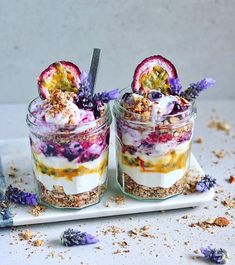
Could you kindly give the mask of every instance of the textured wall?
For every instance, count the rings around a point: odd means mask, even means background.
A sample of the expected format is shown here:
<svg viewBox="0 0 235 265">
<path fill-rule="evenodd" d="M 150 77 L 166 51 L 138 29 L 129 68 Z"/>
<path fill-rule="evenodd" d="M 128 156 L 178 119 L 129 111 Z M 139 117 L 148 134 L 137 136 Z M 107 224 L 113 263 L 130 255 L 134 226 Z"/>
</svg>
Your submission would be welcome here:
<svg viewBox="0 0 235 265">
<path fill-rule="evenodd" d="M 90 59 L 93 47 L 100 47 L 102 51 L 102 61 L 97 82 L 97 89 L 101 90 L 118 87 L 123 87 L 130 84 L 133 71 L 137 63 L 147 56 L 154 54 L 161 54 L 173 61 L 184 85 L 207 76 L 214 77 L 217 81 L 216 88 L 203 94 L 201 98 L 235 98 L 235 41 L 235 0 L 229 0 L 135 0 L 66 0 L 33 0 L 0 0 L 0 102 L 21 102 L 28 101 L 37 95 L 36 78 L 41 71 L 53 61 L 64 59 L 74 61 L 84 70 L 89 68 Z"/>
</svg>

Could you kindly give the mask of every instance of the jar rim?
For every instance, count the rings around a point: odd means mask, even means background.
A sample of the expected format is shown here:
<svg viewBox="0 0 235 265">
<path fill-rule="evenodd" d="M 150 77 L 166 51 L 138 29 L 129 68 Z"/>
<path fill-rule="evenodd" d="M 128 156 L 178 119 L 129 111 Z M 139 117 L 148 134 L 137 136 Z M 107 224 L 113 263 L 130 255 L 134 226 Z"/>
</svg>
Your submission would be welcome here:
<svg viewBox="0 0 235 265">
<path fill-rule="evenodd" d="M 136 117 L 136 119 L 129 119 L 125 117 L 125 120 L 129 122 L 141 125 L 154 125 L 154 126 L 158 125 L 162 125 L 162 122 L 168 118 L 172 118 L 182 116 L 180 115 L 185 115 L 185 118 L 180 120 L 179 124 L 180 123 L 183 123 L 185 120 L 196 116 L 196 114 L 197 110 L 195 101 L 192 101 L 189 107 L 184 111 L 178 113 L 172 114 L 168 114 L 162 115 L 163 119 L 164 120 L 159 121 L 155 121 L 149 120 L 145 121 L 141 121 L 141 118 L 142 114 L 140 114 L 130 111 L 125 108 L 120 104 L 121 100 L 122 97 L 124 93 L 122 92 L 128 92 L 128 89 L 132 88 L 130 87 L 124 87 L 120 92 L 120 94 L 118 98 L 114 101 L 113 110 L 115 117 L 118 117 L 115 115 L 120 114 L 125 114 L 123 113 L 129 114 L 133 117 Z"/>
<path fill-rule="evenodd" d="M 92 127 L 96 129 L 94 130 L 99 130 L 103 128 L 103 126 L 107 124 L 110 125 L 112 120 L 112 117 L 109 104 L 105 103 L 104 104 L 105 111 L 103 115 L 97 119 L 91 121 L 85 122 L 84 122 L 80 125 L 64 125 L 66 126 L 60 125 L 56 125 L 52 123 L 48 122 L 46 122 L 47 125 L 56 128 L 58 131 L 58 133 L 62 133 L 66 131 L 71 131 L 75 132 L 83 127 Z M 28 109 L 28 112 L 26 116 L 26 121 L 28 125 L 28 126 L 32 126 L 37 127 L 41 125 L 39 124 L 38 124 L 32 120 L 32 118 L 37 119 L 39 119 L 33 113 L 31 109 L 33 103 L 34 103 L 41 98 L 40 97 L 36 97 L 30 102 L 27 109 Z M 97 127 L 93 125 L 98 125 L 96 124 L 101 124 Z"/>
</svg>

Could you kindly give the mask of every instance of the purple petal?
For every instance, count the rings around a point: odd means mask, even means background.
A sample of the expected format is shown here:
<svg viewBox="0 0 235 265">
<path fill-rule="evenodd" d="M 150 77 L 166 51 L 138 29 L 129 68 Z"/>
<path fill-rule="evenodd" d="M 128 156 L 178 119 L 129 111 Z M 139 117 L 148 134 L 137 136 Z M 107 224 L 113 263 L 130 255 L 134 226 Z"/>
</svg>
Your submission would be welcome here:
<svg viewBox="0 0 235 265">
<path fill-rule="evenodd" d="M 86 234 L 86 243 L 89 244 L 95 244 L 99 242 L 98 238 L 95 238 L 97 237 L 90 235 L 92 234 Z"/>
<path fill-rule="evenodd" d="M 209 258 L 211 253 L 211 248 L 209 246 L 206 248 L 200 248 L 201 253 L 207 258 Z"/>
<path fill-rule="evenodd" d="M 111 100 L 113 100 L 119 97 L 119 90 L 117 89 L 113 89 L 115 90 L 112 90 L 108 92 L 109 98 Z"/>
<path fill-rule="evenodd" d="M 197 183 L 196 188 L 196 189 L 198 192 L 202 192 L 206 190 L 207 190 L 206 185 L 203 183 L 199 183 L 201 182 Z"/>
<path fill-rule="evenodd" d="M 80 82 L 83 84 L 87 82 L 88 80 L 88 73 L 84 71 L 82 71 L 80 75 Z"/>
<path fill-rule="evenodd" d="M 210 78 L 204 78 L 204 79 L 198 82 L 198 87 L 202 90 L 204 90 L 215 85 L 216 81 L 214 79 Z"/>
<path fill-rule="evenodd" d="M 182 86 L 181 86 L 179 78 L 173 79 L 175 78 L 169 78 L 170 88 L 172 93 L 175 94 L 179 94 L 182 89 Z"/>
</svg>

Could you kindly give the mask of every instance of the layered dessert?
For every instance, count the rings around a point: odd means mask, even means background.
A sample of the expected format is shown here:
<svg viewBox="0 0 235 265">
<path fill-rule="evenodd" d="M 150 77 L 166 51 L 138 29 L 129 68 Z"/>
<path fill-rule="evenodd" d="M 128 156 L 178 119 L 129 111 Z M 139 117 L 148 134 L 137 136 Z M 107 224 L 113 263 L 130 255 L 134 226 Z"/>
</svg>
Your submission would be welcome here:
<svg viewBox="0 0 235 265">
<path fill-rule="evenodd" d="M 31 102 L 29 106 L 29 112 L 27 116 L 27 121 L 30 131 L 30 139 L 33 161 L 33 170 L 39 199 L 41 203 L 51 206 L 66 208 L 81 208 L 99 202 L 101 195 L 106 191 L 110 124 L 111 122 L 111 114 L 107 102 L 116 97 L 117 91 L 106 92 L 93 95 L 89 88 L 89 82 L 88 75 L 84 72 L 81 73 L 78 67 L 70 62 L 61 61 L 51 65 L 43 71 L 38 80 L 39 94 L 40 96 Z"/>
<path fill-rule="evenodd" d="M 193 128 L 196 111 L 194 100 L 200 91 L 214 84 L 214 80 L 208 78 L 196 83 L 191 84 L 187 89 L 183 91 L 174 65 L 167 59 L 159 55 L 155 55 L 143 60 L 136 68 L 131 88 L 123 90 L 118 100 L 115 101 L 114 108 L 114 114 L 116 122 L 117 177 L 117 180 L 123 192 L 135 198 L 146 199 L 164 199 L 182 192 L 186 182 L 190 159 Z"/>
</svg>

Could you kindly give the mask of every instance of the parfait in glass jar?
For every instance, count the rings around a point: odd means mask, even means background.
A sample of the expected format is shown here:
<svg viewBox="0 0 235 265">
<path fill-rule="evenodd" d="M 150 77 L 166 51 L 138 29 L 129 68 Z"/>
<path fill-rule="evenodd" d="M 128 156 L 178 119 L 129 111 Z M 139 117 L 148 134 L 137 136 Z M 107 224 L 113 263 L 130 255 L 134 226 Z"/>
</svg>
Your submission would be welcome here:
<svg viewBox="0 0 235 265">
<path fill-rule="evenodd" d="M 137 67 L 135 71 L 132 87 L 122 90 L 119 98 L 115 101 L 113 109 L 115 118 L 116 128 L 117 177 L 117 181 L 123 192 L 132 197 L 138 199 L 165 199 L 183 192 L 186 183 L 190 160 L 192 139 L 196 109 L 194 100 L 202 90 L 213 85 L 215 80 L 208 78 L 204 79 L 200 82 L 191 84 L 187 89 L 183 91 L 178 78 L 176 70 L 172 63 L 162 56 L 156 55 L 148 58 L 141 62 Z"/>
<path fill-rule="evenodd" d="M 85 72 L 81 73 L 78 67 L 70 62 L 60 61 L 51 65 L 43 71 L 38 80 L 39 92 L 40 96 L 32 101 L 29 105 L 27 119 L 33 162 L 33 170 L 37 193 L 40 203 L 59 208 L 82 208 L 99 202 L 101 195 L 106 191 L 110 126 L 112 118 L 108 103 L 108 101 L 116 97 L 117 91 L 108 92 L 92 95 L 89 86 L 88 76 Z"/>
</svg>

